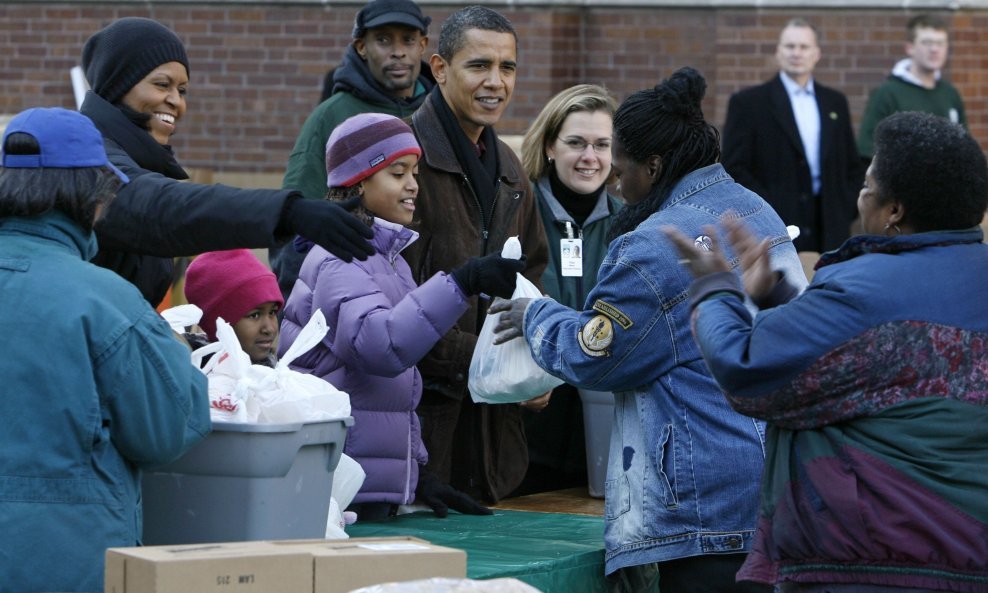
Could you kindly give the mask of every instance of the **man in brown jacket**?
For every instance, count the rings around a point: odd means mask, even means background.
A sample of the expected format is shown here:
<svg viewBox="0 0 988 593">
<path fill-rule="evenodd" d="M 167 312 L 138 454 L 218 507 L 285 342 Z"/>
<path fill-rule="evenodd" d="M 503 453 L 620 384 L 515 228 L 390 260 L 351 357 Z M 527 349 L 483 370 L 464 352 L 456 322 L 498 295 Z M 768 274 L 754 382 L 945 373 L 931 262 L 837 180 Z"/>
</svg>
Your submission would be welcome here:
<svg viewBox="0 0 988 593">
<path fill-rule="evenodd" d="M 448 272 L 471 258 L 499 251 L 508 237 L 517 235 L 527 258 L 526 277 L 538 284 L 547 260 L 547 244 L 531 188 L 517 156 L 496 135 L 493 129 L 509 102 L 515 83 L 517 36 L 509 20 L 492 9 L 474 6 L 454 12 L 441 27 L 437 52 L 429 61 L 437 85 L 412 119 L 412 126 L 424 152 L 419 165 L 419 192 L 413 226 L 421 237 L 402 253 L 420 283 L 439 270 Z M 473 404 L 467 389 L 468 367 L 489 302 L 474 297 L 470 309 L 419 365 L 425 388 L 418 411 L 429 459 L 416 490 L 421 501 L 440 498 L 460 512 L 485 512 L 464 498 L 462 492 L 493 504 L 516 488 L 524 476 L 529 461 L 519 406 Z M 548 394 L 521 405 L 539 409 L 548 403 Z"/>
</svg>

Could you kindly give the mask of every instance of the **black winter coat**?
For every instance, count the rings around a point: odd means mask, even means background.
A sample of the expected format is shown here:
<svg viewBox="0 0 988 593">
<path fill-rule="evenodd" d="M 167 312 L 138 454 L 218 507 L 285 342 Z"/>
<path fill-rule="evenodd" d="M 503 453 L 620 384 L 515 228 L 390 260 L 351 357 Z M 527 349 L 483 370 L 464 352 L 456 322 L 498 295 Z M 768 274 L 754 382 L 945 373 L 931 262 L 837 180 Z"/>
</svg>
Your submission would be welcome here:
<svg viewBox="0 0 988 593">
<path fill-rule="evenodd" d="M 109 160 L 130 178 L 130 183 L 123 187 L 95 226 L 99 252 L 92 262 L 114 271 L 135 285 L 154 307 L 162 301 L 172 280 L 172 258 L 218 250 L 271 247 L 291 237 L 277 226 L 285 201 L 293 192 L 289 190 L 241 189 L 217 184 L 211 185 L 178 182 L 189 177 L 175 160 L 170 151 L 156 142 L 147 131 L 134 124 L 118 108 L 89 91 L 80 111 L 91 118 L 102 134 Z"/>
<path fill-rule="evenodd" d="M 819 198 L 813 196 L 811 174 L 789 98 L 779 75 L 765 83 L 736 93 L 729 100 L 723 136 L 722 162 L 724 167 L 737 182 L 763 197 L 776 211 L 785 223 L 800 226 L 803 235 L 794 242 L 798 251 L 817 251 L 817 241 L 823 251 L 838 248 L 850 235 L 850 225 L 857 215 L 856 199 L 863 177 L 852 128 L 847 99 L 842 93 L 814 81 L 815 94 L 820 114 L 821 185 Z M 822 237 L 810 237 L 808 223 L 816 217 L 814 210 L 819 206 Z"/>
</svg>

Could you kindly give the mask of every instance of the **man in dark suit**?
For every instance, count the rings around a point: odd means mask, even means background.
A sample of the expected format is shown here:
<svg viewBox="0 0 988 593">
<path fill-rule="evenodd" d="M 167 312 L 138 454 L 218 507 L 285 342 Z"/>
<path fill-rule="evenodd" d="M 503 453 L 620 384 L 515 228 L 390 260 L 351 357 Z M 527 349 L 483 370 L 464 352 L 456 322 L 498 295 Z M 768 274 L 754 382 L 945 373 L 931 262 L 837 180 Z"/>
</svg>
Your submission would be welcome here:
<svg viewBox="0 0 988 593">
<path fill-rule="evenodd" d="M 851 224 L 856 216 L 856 199 L 863 177 L 854 139 L 846 96 L 838 91 L 814 82 L 812 73 L 820 57 L 817 31 L 804 19 L 793 19 L 782 30 L 776 54 L 781 73 L 765 83 L 736 93 L 730 99 L 723 134 L 723 165 L 737 181 L 765 198 L 776 210 L 786 224 L 799 226 L 800 234 L 795 243 L 798 250 L 820 252 L 836 248 L 849 237 Z"/>
</svg>

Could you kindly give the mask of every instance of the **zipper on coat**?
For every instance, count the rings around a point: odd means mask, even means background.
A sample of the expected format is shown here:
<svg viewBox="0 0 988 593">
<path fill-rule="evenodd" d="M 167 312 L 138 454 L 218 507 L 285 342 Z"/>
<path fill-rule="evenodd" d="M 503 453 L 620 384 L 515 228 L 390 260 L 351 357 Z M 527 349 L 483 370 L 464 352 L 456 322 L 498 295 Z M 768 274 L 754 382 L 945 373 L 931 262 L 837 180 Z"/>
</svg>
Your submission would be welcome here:
<svg viewBox="0 0 988 593">
<path fill-rule="evenodd" d="M 478 207 L 481 217 L 481 233 L 483 241 L 482 248 L 482 255 L 486 255 L 488 246 L 490 221 L 493 219 L 493 214 L 498 198 L 501 181 L 499 177 L 496 181 L 494 191 L 494 196 L 489 215 L 485 211 L 479 198 L 476 194 L 468 177 L 465 173 L 461 175 L 465 184 Z"/>
<path fill-rule="evenodd" d="M 409 428 L 406 441 L 406 476 L 403 497 L 403 504 L 414 504 L 413 485 L 411 481 L 412 463 L 418 463 L 413 457 L 412 444 L 412 416 L 416 413 L 412 411 L 409 417 Z"/>
<path fill-rule="evenodd" d="M 577 292 L 578 297 L 578 301 L 585 301 L 583 286 L 583 276 L 582 274 L 576 278 Z M 583 243 L 583 234 L 581 226 L 577 226 L 578 236 L 581 242 L 581 246 L 583 247 L 583 253 L 586 254 L 585 247 L 586 247 Z M 582 262 L 581 265 L 582 268 Z"/>
</svg>

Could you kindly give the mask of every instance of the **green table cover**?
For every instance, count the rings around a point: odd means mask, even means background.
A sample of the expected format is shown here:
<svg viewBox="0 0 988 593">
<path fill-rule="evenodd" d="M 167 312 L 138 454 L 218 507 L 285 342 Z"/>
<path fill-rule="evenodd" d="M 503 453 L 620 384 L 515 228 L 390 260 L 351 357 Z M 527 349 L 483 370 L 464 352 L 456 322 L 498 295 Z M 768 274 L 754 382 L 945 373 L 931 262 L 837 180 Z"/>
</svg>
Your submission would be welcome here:
<svg viewBox="0 0 988 593">
<path fill-rule="evenodd" d="M 346 532 L 352 537 L 415 536 L 439 545 L 464 550 L 467 554 L 467 576 L 472 579 L 516 578 L 546 593 L 608 593 L 604 574 L 603 521 L 601 517 L 570 514 L 496 510 L 493 516 L 462 515 L 452 511 L 446 519 L 439 519 L 430 512 L 418 512 L 399 516 L 385 522 L 357 523 L 347 527 Z"/>
</svg>

